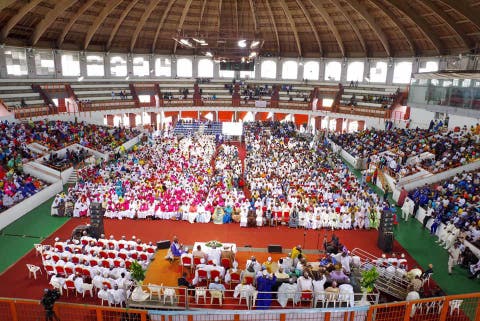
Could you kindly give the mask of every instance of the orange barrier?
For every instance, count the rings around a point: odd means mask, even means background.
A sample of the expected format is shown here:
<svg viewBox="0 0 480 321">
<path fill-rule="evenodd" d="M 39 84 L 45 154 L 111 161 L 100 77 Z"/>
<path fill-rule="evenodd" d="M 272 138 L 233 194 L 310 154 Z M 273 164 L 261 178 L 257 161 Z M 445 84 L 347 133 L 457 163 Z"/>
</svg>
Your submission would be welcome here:
<svg viewBox="0 0 480 321">
<path fill-rule="evenodd" d="M 73 304 L 59 302 L 55 304 L 54 311 L 60 320 L 78 320 L 101 321 L 133 320 L 144 321 L 151 319 L 158 320 L 173 320 L 171 316 L 175 316 L 175 320 L 220 320 L 219 316 L 221 315 L 221 320 L 274 320 L 283 321 L 288 319 L 301 321 L 314 320 L 344 320 L 389 321 L 407 321 L 411 320 L 432 321 L 480 321 L 480 293 L 474 293 L 424 299 L 356 307 L 340 307 L 320 309 L 270 310 L 259 311 L 223 310 L 218 311 L 197 309 L 193 310 L 185 310 L 167 311 L 153 310 L 149 311 L 145 310 Z M 32 300 L 0 298 L 0 321 L 30 321 L 43 320 L 45 312 L 39 301 Z M 216 318 L 211 314 L 219 314 Z"/>
</svg>

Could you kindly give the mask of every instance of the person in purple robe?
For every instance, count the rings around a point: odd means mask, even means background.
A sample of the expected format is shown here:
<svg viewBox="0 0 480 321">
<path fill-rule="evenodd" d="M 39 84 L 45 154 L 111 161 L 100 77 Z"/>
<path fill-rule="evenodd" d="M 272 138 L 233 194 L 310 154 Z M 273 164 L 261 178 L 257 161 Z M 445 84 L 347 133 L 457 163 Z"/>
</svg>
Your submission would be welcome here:
<svg viewBox="0 0 480 321">
<path fill-rule="evenodd" d="M 257 277 L 256 281 L 258 293 L 255 305 L 256 305 L 257 309 L 267 309 L 270 307 L 272 300 L 272 289 L 276 282 L 276 276 L 268 273 L 265 269 L 261 276 Z"/>
</svg>

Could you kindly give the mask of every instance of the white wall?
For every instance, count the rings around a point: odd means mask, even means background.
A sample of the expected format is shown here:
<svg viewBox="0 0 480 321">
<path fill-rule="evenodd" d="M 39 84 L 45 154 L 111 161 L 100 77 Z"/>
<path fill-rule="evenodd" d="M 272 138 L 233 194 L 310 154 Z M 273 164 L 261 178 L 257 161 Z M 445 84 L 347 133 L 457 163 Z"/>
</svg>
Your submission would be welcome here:
<svg viewBox="0 0 480 321">
<path fill-rule="evenodd" d="M 61 179 L 60 172 L 41 164 L 37 162 L 30 162 L 26 164 L 23 167 L 24 172 L 34 177 L 35 177 L 52 184 L 60 180 Z"/>
<path fill-rule="evenodd" d="M 424 109 L 418 108 L 411 108 L 411 112 L 410 117 L 411 121 L 410 128 L 417 128 L 415 127 L 424 128 L 428 128 L 430 121 L 434 118 L 435 114 L 434 113 Z"/>
<path fill-rule="evenodd" d="M 469 128 L 472 126 L 476 126 L 477 123 L 480 123 L 480 118 L 475 118 L 462 116 L 454 115 L 449 115 L 449 128 L 453 129 L 453 128 L 457 127 L 457 126 L 461 128 L 465 125 Z"/>
</svg>

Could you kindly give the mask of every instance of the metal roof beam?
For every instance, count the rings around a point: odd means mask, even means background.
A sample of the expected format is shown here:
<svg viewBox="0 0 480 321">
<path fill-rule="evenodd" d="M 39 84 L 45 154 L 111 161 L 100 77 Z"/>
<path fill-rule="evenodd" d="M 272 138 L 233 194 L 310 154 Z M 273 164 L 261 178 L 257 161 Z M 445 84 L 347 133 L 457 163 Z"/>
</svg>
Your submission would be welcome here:
<svg viewBox="0 0 480 321">
<path fill-rule="evenodd" d="M 136 26 L 136 28 L 131 39 L 130 48 L 130 52 L 133 52 L 134 47 L 138 38 L 140 32 L 143 28 L 146 22 L 154 10 L 161 0 L 156 0 L 154 1 L 152 0 L 145 9 L 145 10 Z"/>
<path fill-rule="evenodd" d="M 83 49 L 87 49 L 89 45 L 91 40 L 98 29 L 105 19 L 123 0 L 109 0 L 106 5 L 94 21 L 88 30 L 85 38 L 84 43 Z"/>
<path fill-rule="evenodd" d="M 357 25 L 354 23 L 352 18 L 351 18 L 340 4 L 339 0 L 329 0 L 343 15 L 354 31 L 363 49 L 365 57 L 366 56 L 368 56 L 368 49 L 366 45 L 366 43 Z"/>
<path fill-rule="evenodd" d="M 62 13 L 78 1 L 76 0 L 63 0 L 56 3 L 55 7 L 49 11 L 36 27 L 31 38 L 31 44 L 34 45 L 36 44 L 43 34 L 55 21 Z"/>
<path fill-rule="evenodd" d="M 62 45 L 66 36 L 72 27 L 81 15 L 91 6 L 97 1 L 95 0 L 90 0 L 86 2 L 85 2 L 77 11 L 73 17 L 71 18 L 69 22 L 62 31 L 62 33 L 57 40 L 57 46 L 59 49 Z"/>
<path fill-rule="evenodd" d="M 418 27 L 430 41 L 436 49 L 438 54 L 443 54 L 444 48 L 441 42 L 436 33 L 430 26 L 423 17 L 422 17 L 403 0 L 391 0 L 390 4 L 394 6 L 401 11 L 417 25 Z"/>
<path fill-rule="evenodd" d="M 177 29 L 178 32 L 181 32 L 187 14 L 189 9 L 192 2 L 192 0 L 187 0 L 186 4 L 183 10 L 182 11 L 182 15 L 179 22 L 179 25 Z M 173 52 L 175 55 L 177 46 L 178 45 L 177 41 L 175 41 L 174 44 Z"/>
<path fill-rule="evenodd" d="M 320 55 L 323 56 L 323 51 L 321 42 L 319 37 L 318 32 L 309 13 L 304 5 L 300 0 L 296 0 L 296 1 L 298 5 L 301 9 L 307 20 L 313 32 L 319 48 Z"/>
<path fill-rule="evenodd" d="M 464 31 L 461 30 L 456 22 L 451 19 L 446 13 L 437 6 L 434 4 L 429 0 L 424 0 L 420 1 L 416 1 L 426 6 L 433 12 L 441 18 L 454 32 L 462 41 L 465 47 L 470 49 L 470 48 L 474 47 L 474 45 L 470 38 L 467 37 Z"/>
<path fill-rule="evenodd" d="M 375 33 L 381 42 L 388 56 L 392 56 L 392 52 L 390 46 L 388 42 L 388 38 L 372 16 L 369 14 L 364 5 L 360 4 L 357 0 L 345 0 L 353 9 L 363 17 Z"/>
<path fill-rule="evenodd" d="M 302 55 L 302 50 L 298 34 L 298 30 L 297 29 L 294 21 L 289 8 L 288 7 L 288 6 L 284 0 L 278 0 L 292 28 L 294 35 L 294 36 L 296 43 L 299 56 L 300 58 Z"/>
<path fill-rule="evenodd" d="M 115 24 L 115 25 L 110 34 L 109 39 L 107 42 L 106 49 L 108 51 L 110 50 L 112 42 L 115 37 L 117 33 L 119 28 L 125 19 L 126 17 L 136 4 L 139 0 L 133 0 L 128 4 L 127 8 L 123 11 L 121 15 Z"/>
<path fill-rule="evenodd" d="M 1 31 L 1 38 L 4 42 L 13 27 L 30 11 L 39 4 L 43 0 L 32 0 L 25 5 L 21 7 L 17 14 L 10 18 Z"/>
<path fill-rule="evenodd" d="M 310 2 L 313 6 L 319 13 L 327 24 L 328 28 L 330 29 L 334 36 L 336 40 L 341 52 L 344 57 L 346 56 L 346 51 L 341 37 L 333 21 L 325 10 L 323 6 L 317 1 L 319 0 L 309 0 Z"/>
<path fill-rule="evenodd" d="M 267 10 L 272 21 L 272 24 L 274 31 L 276 39 L 277 47 L 277 52 L 279 55 L 280 51 L 280 43 L 279 39 L 278 32 L 273 14 L 271 7 L 269 3 L 269 0 L 265 0 Z"/>
</svg>

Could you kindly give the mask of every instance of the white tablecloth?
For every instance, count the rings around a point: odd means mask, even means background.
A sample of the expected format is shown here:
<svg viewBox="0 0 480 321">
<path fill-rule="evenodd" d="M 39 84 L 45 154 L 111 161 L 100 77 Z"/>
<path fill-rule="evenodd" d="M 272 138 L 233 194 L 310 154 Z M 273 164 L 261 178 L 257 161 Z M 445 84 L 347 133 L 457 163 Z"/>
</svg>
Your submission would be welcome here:
<svg viewBox="0 0 480 321">
<path fill-rule="evenodd" d="M 196 250 L 198 245 L 200 245 L 202 249 L 207 255 L 209 255 L 212 249 L 205 244 L 209 242 L 195 242 L 193 249 L 194 250 Z M 237 248 L 235 243 L 226 243 L 220 242 L 222 245 L 223 246 L 218 249 L 223 250 L 224 245 L 225 246 L 229 247 L 232 252 L 235 253 L 237 252 Z"/>
</svg>

